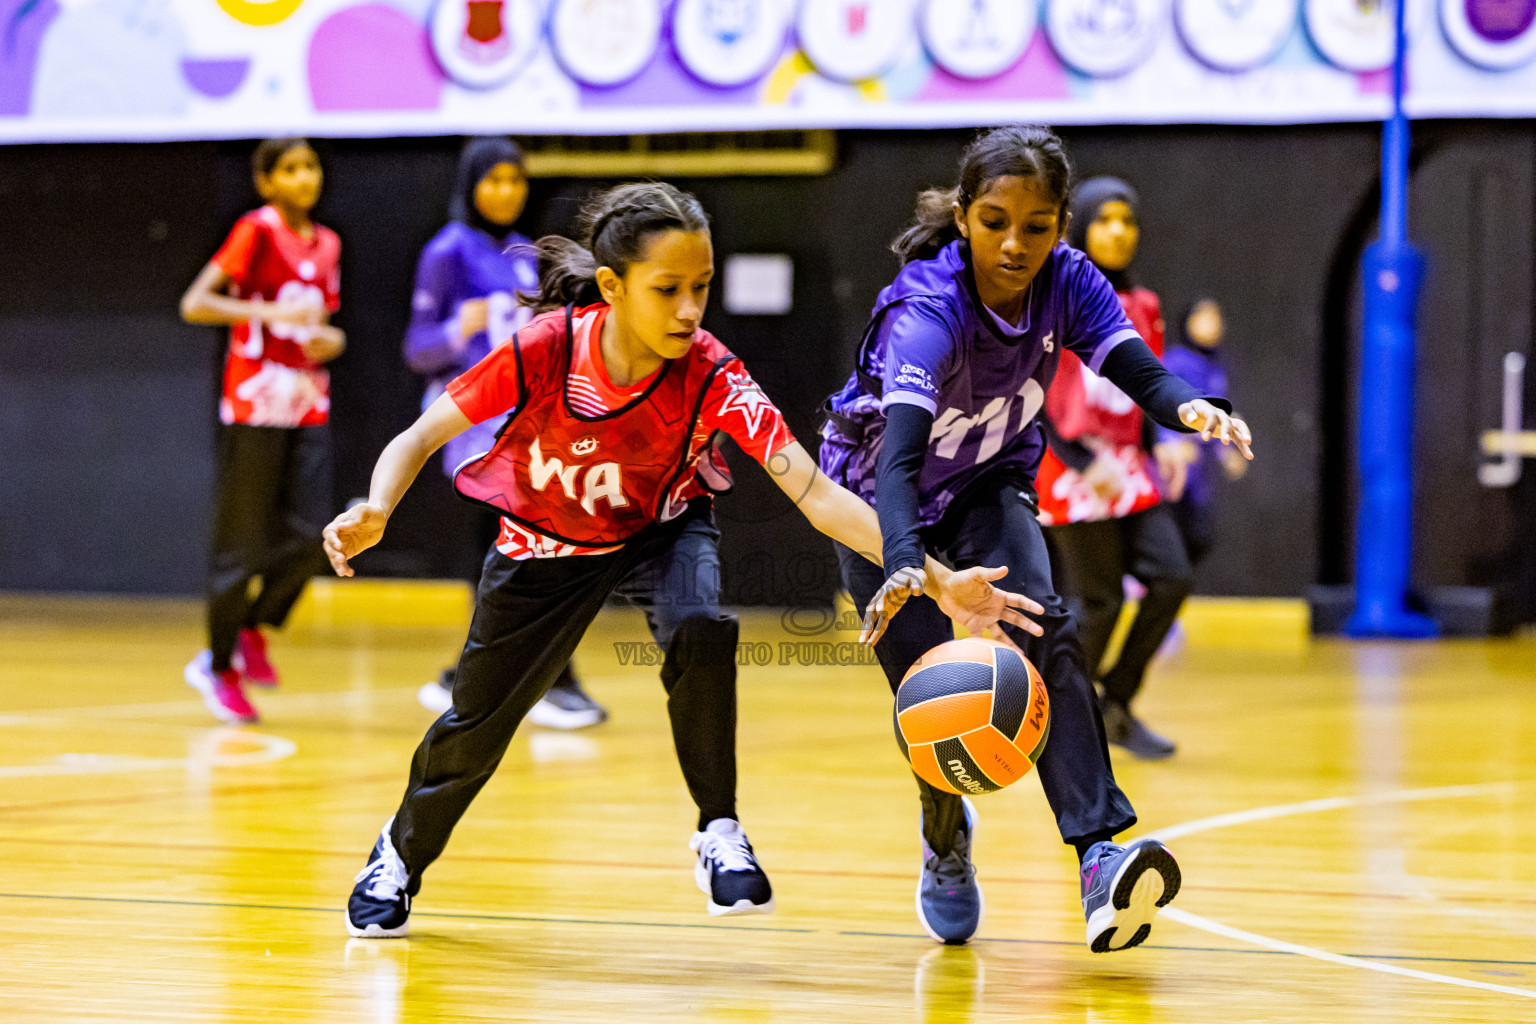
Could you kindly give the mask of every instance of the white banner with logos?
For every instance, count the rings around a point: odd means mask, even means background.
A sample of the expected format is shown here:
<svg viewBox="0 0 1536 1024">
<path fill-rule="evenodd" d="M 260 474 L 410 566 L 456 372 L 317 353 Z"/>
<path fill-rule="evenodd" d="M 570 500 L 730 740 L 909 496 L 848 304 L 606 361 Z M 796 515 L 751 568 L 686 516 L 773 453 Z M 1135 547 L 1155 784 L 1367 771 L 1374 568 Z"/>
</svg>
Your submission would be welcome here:
<svg viewBox="0 0 1536 1024">
<path fill-rule="evenodd" d="M 0 141 L 209 139 L 301 133 L 327 136 L 476 133 L 576 134 L 817 128 L 970 126 L 1026 119 L 1058 124 L 1318 122 L 1380 118 L 1388 108 L 1392 0 L 0 0 Z M 1411 34 L 1407 105 L 1418 116 L 1536 117 L 1536 0 L 1406 0 Z"/>
</svg>

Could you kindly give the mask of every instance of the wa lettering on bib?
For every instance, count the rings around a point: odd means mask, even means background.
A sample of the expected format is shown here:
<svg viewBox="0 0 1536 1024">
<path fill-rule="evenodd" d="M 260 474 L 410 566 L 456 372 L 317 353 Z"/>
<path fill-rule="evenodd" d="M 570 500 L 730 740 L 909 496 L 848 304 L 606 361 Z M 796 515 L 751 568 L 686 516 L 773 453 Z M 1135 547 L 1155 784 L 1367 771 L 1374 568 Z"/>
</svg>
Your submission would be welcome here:
<svg viewBox="0 0 1536 1024">
<path fill-rule="evenodd" d="M 625 542 L 653 522 L 674 516 L 688 500 L 706 493 L 695 472 L 716 428 L 725 430 L 761 463 L 792 439 L 778 411 L 747 374 L 741 362 L 708 333 L 700 330 L 688 354 L 664 364 L 644 388 L 619 406 L 597 415 L 577 411 L 591 405 L 571 399 L 574 346 L 592 344 L 607 307 L 597 306 L 542 314 L 516 333 L 515 337 L 449 386 L 448 393 L 472 421 L 496 415 L 498 405 L 511 400 L 511 414 L 491 450 L 466 461 L 454 474 L 460 495 L 496 509 L 509 524 L 560 544 L 583 549 L 608 548 Z"/>
</svg>

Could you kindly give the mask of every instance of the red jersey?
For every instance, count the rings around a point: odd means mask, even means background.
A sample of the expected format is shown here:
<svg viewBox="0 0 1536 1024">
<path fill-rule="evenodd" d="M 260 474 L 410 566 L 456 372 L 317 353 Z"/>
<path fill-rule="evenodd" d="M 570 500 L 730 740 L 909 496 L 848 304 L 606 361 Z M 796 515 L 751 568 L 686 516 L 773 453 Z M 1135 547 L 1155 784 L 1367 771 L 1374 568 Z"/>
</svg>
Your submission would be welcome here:
<svg viewBox="0 0 1536 1024">
<path fill-rule="evenodd" d="M 1108 453 L 1120 463 L 1127 483 L 1117 499 L 1109 503 L 1099 497 L 1078 475 L 1047 449 L 1037 476 L 1041 515 L 1047 525 L 1118 518 L 1147 509 L 1161 501 L 1155 462 L 1142 445 L 1143 414 L 1133 401 L 1112 383 L 1093 371 L 1070 350 L 1063 349 L 1057 371 L 1043 405 L 1058 433 L 1065 439 L 1081 441 L 1097 453 Z M 1129 320 L 1159 359 L 1164 347 L 1164 324 L 1156 294 L 1141 287 L 1117 294 Z"/>
<path fill-rule="evenodd" d="M 707 493 L 697 471 L 716 429 L 727 433 L 761 465 L 794 439 L 779 412 L 732 353 L 707 332 L 699 330 L 688 354 L 664 364 L 649 377 L 623 389 L 612 384 L 600 355 L 600 338 L 607 304 L 542 314 L 448 386 L 447 392 L 466 417 L 476 423 L 512 412 L 491 451 L 466 461 L 455 473 L 455 485 L 462 495 L 495 508 L 504 518 L 498 549 L 512 558 L 551 557 L 609 552 L 652 523 L 676 517 L 692 499 Z"/>
<path fill-rule="evenodd" d="M 298 343 L 309 329 L 292 325 L 242 322 L 231 325 L 229 351 L 226 359 L 220 413 L 222 422 L 283 428 L 326 424 L 330 405 L 328 371 L 307 359 Z M 230 279 L 230 293 L 234 298 L 306 303 L 333 313 L 339 306 L 339 239 L 333 231 L 314 223 L 308 239 L 291 230 L 274 207 L 266 205 L 241 217 L 213 259 Z"/>
</svg>

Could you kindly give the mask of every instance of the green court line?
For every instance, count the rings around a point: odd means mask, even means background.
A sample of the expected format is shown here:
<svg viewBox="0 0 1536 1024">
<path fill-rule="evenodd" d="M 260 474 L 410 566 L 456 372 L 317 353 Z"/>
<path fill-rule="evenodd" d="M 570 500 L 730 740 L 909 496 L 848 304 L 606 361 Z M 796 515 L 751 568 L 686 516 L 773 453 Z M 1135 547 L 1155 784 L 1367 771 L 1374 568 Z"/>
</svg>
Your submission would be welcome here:
<svg viewBox="0 0 1536 1024">
<path fill-rule="evenodd" d="M 416 910 L 413 917 L 455 920 L 484 920 L 515 923 L 600 925 L 629 927 L 740 931 L 790 934 L 825 934 L 823 929 L 754 926 L 719 924 L 633 921 L 464 912 L 437 912 Z M 340 908 L 293 905 L 238 903 L 232 902 L 0 892 L 0 898 L 7 899 L 280 911 L 331 914 L 340 912 Z M 1370 959 L 1418 962 L 1437 962 L 1485 965 L 1536 967 L 1536 961 L 1401 955 L 1371 955 Z M 1293 956 L 1297 954 L 1275 950 L 1147 944 L 1141 948 L 1188 952 L 1205 952 L 1250 955 Z M 1074 941 L 982 936 L 974 941 L 990 943 L 1060 946 L 1079 946 Z M 930 940 L 926 935 L 869 931 L 841 930 L 834 933 L 841 936 Z M 1367 955 L 1349 954 L 1363 959 Z"/>
</svg>

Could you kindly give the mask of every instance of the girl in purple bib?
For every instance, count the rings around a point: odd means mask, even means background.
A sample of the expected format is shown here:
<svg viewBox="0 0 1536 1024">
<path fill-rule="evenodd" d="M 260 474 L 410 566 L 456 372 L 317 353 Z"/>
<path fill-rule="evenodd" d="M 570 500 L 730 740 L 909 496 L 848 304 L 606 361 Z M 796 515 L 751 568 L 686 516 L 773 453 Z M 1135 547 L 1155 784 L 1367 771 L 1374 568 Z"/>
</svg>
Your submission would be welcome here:
<svg viewBox="0 0 1536 1024">
<path fill-rule="evenodd" d="M 876 506 L 883 539 L 883 570 L 839 548 L 843 577 L 857 607 L 896 593 L 908 598 L 875 650 L 893 689 L 923 652 L 953 637 L 948 622 L 914 576 L 928 553 L 955 566 L 1006 565 L 1008 585 L 1045 605 L 1042 637 L 1005 630 L 1042 673 L 1051 699 L 1051 733 L 1036 767 L 1064 840 L 1077 849 L 1088 945 L 1096 952 L 1127 948 L 1145 940 L 1156 912 L 1173 898 L 1180 884 L 1179 866 L 1158 840 L 1142 839 L 1122 847 L 1112 839 L 1137 821 L 1111 770 L 1105 735 L 1072 617 L 1056 594 L 1037 513 L 1034 479 L 1044 446 L 1038 417 L 1063 346 L 1117 386 L 1164 427 L 1218 437 L 1248 452 L 1249 430 L 1219 398 L 1207 398 L 1163 367 L 1128 320 L 1112 286 L 1084 254 L 1064 245 L 1071 172 L 1059 139 L 1045 127 L 1001 128 L 981 135 L 964 153 L 958 186 L 922 194 L 914 223 L 893 245 L 905 266 L 879 296 L 850 380 L 830 401 L 820 458 L 823 471 Z M 979 927 L 983 905 L 970 857 L 976 814 L 969 800 L 919 781 L 924 852 L 916 899 L 920 922 L 936 941 L 963 944 Z"/>
<path fill-rule="evenodd" d="M 511 338 L 529 319 L 532 311 L 518 301 L 519 294 L 538 291 L 537 258 L 531 241 L 513 228 L 525 208 L 528 192 L 522 149 L 502 136 L 471 139 L 461 155 L 455 193 L 450 204 L 451 221 L 426 244 L 418 264 L 410 324 L 403 348 L 407 364 L 427 381 L 422 410 L 442 395 L 447 384 Z M 529 714 L 529 721 L 548 728 L 575 729 L 604 722 L 609 713 L 585 692 L 569 664 L 554 685 Z M 505 416 L 475 426 L 447 442 L 443 455 L 444 469 L 450 476 L 459 465 L 490 450 Z M 481 510 L 475 529 L 466 532 L 465 579 L 474 589 L 480 581 L 482 565 L 499 532 L 499 518 Z M 448 667 L 419 690 L 418 700 L 439 715 L 451 708 L 454 668 Z"/>
</svg>

